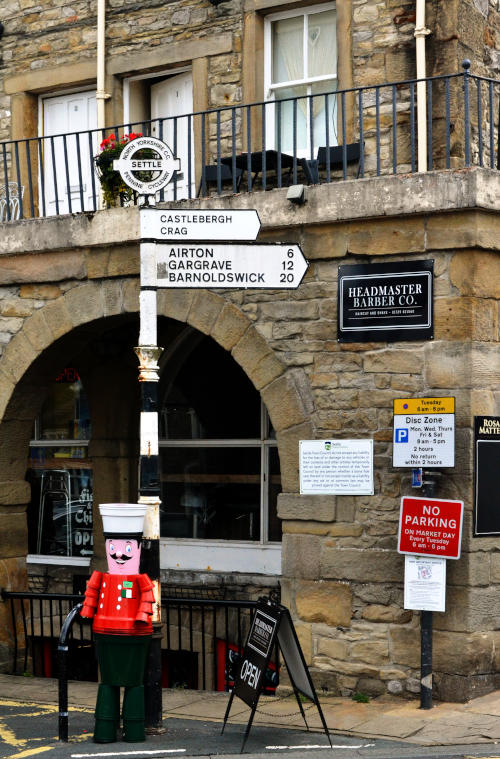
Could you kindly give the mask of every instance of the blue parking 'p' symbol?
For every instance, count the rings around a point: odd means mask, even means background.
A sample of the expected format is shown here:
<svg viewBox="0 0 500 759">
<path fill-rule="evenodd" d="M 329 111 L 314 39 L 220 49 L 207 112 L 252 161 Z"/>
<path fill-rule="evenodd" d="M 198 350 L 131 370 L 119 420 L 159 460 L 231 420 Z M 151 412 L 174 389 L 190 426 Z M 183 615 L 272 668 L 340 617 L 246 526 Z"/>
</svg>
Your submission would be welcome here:
<svg viewBox="0 0 500 759">
<path fill-rule="evenodd" d="M 408 428 L 396 428 L 395 433 L 395 442 L 398 443 L 408 443 L 409 437 L 409 433 Z"/>
</svg>

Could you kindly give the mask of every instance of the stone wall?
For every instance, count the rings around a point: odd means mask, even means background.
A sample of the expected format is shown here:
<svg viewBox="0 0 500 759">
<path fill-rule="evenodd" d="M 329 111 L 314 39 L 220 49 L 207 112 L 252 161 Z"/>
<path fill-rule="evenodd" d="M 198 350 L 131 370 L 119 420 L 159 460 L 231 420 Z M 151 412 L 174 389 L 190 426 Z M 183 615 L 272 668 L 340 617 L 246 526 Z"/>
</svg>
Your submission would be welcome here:
<svg viewBox="0 0 500 759">
<path fill-rule="evenodd" d="M 302 285 L 293 291 L 161 291 L 159 313 L 192 325 L 230 351 L 262 395 L 277 433 L 283 488 L 278 507 L 283 523 L 282 597 L 294 617 L 306 658 L 318 685 L 346 695 L 356 691 L 412 695 L 419 690 L 419 615 L 403 610 L 403 558 L 395 551 L 400 497 L 411 492 L 408 472 L 392 468 L 392 404 L 395 397 L 455 395 L 457 409 L 456 468 L 441 475 L 436 496 L 464 499 L 466 509 L 461 560 L 448 562 L 447 612 L 434 615 L 436 694 L 445 699 L 465 699 L 495 686 L 498 655 L 500 562 L 497 539 L 472 538 L 472 430 L 474 414 L 500 414 L 499 358 L 500 222 L 496 208 L 500 178 L 492 171 L 478 170 L 354 181 L 310 188 L 307 203 L 299 209 L 286 201 L 286 190 L 183 203 L 185 207 L 257 208 L 263 225 L 260 240 L 299 242 L 310 265 Z M 55 361 L 85 345 L 91 326 L 138 313 L 138 209 L 131 208 L 7 225 L 0 244 L 0 331 L 2 347 L 0 358 L 0 482 L 3 535 L 9 534 L 9 554 L 12 558 L 24 556 L 25 535 L 23 478 L 31 426 L 44 383 Z M 393 261 L 434 258 L 435 337 L 432 341 L 338 344 L 336 330 L 338 265 L 363 261 Z M 374 440 L 375 492 L 373 496 L 299 496 L 298 440 L 366 436 Z M 107 441 L 108 460 L 118 451 L 127 468 L 126 450 Z M 103 489 L 112 498 L 113 481 L 103 470 Z M 94 449 L 101 456 L 103 440 Z"/>
<path fill-rule="evenodd" d="M 248 29 L 266 14 L 291 5 L 283 0 L 229 0 L 215 7 L 204 0 L 176 0 L 165 5 L 153 0 L 138 5 L 134 2 L 107 3 L 106 55 L 111 64 L 106 86 L 113 96 L 107 107 L 109 123 L 121 123 L 121 75 L 161 69 L 203 58 L 206 62 L 196 73 L 205 77 L 202 107 L 218 107 L 264 99 L 263 82 L 257 82 L 256 89 L 248 86 L 249 79 L 262 76 L 262 30 L 260 26 L 253 38 Z M 49 91 L 88 83 L 95 79 L 96 29 L 95 5 L 84 0 L 68 5 L 49 0 L 40 4 L 33 0 L 8 0 L 2 16 L 5 32 L 0 44 L 2 67 L 0 77 L 0 140 L 12 137 L 11 118 L 15 107 L 11 93 Z M 338 7 L 343 25 L 339 40 L 339 56 L 352 58 L 349 63 L 339 60 L 340 87 L 372 85 L 415 77 L 415 0 L 339 0 Z M 495 77 L 500 76 L 500 12 L 496 0 L 426 0 L 427 26 L 431 31 L 428 41 L 428 74 L 457 73 L 464 58 L 472 59 L 472 72 Z M 38 77 L 30 83 L 30 77 L 44 71 L 61 73 L 55 80 Z M 210 43 L 228 37 L 228 50 L 218 51 Z M 245 59 L 243 41 L 246 36 L 253 39 Z M 35 123 L 33 130 L 16 136 L 37 136 Z M 15 77 L 17 84 L 6 89 L 5 82 Z"/>
</svg>

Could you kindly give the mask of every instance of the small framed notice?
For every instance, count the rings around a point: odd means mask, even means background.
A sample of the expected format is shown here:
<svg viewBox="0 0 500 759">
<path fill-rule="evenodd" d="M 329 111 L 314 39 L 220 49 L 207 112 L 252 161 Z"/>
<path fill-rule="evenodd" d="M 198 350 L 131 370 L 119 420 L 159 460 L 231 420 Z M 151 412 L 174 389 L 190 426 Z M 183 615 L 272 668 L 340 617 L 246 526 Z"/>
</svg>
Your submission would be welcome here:
<svg viewBox="0 0 500 759">
<path fill-rule="evenodd" d="M 445 612 L 446 579 L 446 559 L 407 555 L 405 555 L 404 609 Z"/>
<path fill-rule="evenodd" d="M 330 440 L 306 440 L 300 441 L 300 494 L 325 494 L 372 495 L 374 491 L 373 466 L 373 439 L 332 439 Z"/>
</svg>

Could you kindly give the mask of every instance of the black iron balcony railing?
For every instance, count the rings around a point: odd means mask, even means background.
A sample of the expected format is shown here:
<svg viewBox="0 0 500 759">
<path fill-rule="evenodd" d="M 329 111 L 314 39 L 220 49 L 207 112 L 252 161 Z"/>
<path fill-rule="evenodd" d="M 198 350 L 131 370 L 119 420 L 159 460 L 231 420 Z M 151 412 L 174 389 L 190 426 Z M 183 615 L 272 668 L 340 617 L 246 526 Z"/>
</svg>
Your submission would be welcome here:
<svg viewBox="0 0 500 759">
<path fill-rule="evenodd" d="M 100 180 L 96 173 L 96 157 L 104 155 L 100 145 L 113 134 L 118 145 L 125 134 L 141 132 L 164 140 L 181 160 L 181 170 L 158 196 L 158 201 L 172 201 L 215 194 L 259 191 L 301 182 L 326 183 L 353 178 L 417 172 L 423 143 L 419 136 L 425 134 L 427 169 L 458 169 L 477 165 L 500 170 L 500 81 L 471 74 L 466 60 L 461 73 L 382 84 L 313 95 L 228 107 L 95 130 L 0 142 L 0 222 L 94 210 L 102 206 Z M 425 96 L 426 114 L 425 130 L 417 127 L 417 96 Z M 136 203 L 136 198 L 115 192 L 117 204 Z"/>
</svg>

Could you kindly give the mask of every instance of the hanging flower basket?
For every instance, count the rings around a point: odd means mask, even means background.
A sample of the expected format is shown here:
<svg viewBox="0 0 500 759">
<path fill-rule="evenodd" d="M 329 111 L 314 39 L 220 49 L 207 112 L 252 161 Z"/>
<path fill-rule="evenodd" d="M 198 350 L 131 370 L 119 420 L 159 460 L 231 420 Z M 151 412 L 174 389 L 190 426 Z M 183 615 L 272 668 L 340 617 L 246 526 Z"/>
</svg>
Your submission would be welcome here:
<svg viewBox="0 0 500 759">
<path fill-rule="evenodd" d="M 96 169 L 100 182 L 105 203 L 108 208 L 123 205 L 132 199 L 134 193 L 132 189 L 125 184 L 119 172 L 113 168 L 113 161 L 119 158 L 126 145 L 131 141 L 139 137 L 142 137 L 142 133 L 132 133 L 125 134 L 118 140 L 115 134 L 111 134 L 100 143 L 100 153 L 94 159 Z"/>
</svg>

